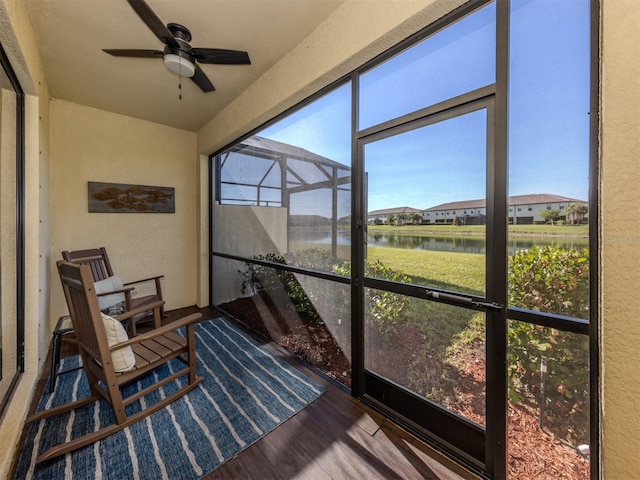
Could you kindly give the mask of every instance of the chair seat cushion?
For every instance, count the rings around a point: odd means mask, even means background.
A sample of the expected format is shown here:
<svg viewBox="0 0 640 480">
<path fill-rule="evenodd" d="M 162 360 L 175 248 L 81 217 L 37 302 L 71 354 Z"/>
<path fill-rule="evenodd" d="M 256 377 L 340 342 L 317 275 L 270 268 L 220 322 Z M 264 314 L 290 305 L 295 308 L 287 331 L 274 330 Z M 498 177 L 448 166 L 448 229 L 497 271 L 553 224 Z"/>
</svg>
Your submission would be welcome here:
<svg viewBox="0 0 640 480">
<path fill-rule="evenodd" d="M 96 294 L 105 293 L 121 289 L 123 288 L 123 284 L 121 280 L 118 276 L 111 276 L 104 279 L 93 283 L 96 293 Z M 125 301 L 125 297 L 124 293 L 118 293 L 118 294 L 98 296 L 98 301 L 100 310 L 104 310 L 112 306 Z"/>
<path fill-rule="evenodd" d="M 110 316 L 103 313 L 102 317 L 109 347 L 126 341 L 129 339 L 129 338 L 122 324 L 117 320 Z M 134 353 L 131 347 L 129 346 L 113 351 L 111 355 L 115 372 L 124 372 L 132 370 L 136 366 L 136 361 Z"/>
</svg>

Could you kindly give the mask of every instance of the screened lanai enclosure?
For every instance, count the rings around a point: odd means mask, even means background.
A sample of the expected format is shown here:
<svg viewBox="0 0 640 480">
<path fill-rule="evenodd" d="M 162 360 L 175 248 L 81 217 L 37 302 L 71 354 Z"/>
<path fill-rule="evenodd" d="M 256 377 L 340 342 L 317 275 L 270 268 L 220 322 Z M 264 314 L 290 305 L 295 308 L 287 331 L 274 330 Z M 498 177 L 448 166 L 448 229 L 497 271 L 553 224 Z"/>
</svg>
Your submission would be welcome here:
<svg viewBox="0 0 640 480">
<path fill-rule="evenodd" d="M 349 166 L 295 145 L 255 135 L 247 138 L 215 158 L 216 197 L 213 213 L 213 232 L 226 232 L 221 235 L 213 235 L 213 251 L 218 254 L 213 260 L 213 301 L 265 336 L 291 343 L 294 353 L 302 353 L 304 359 L 325 368 L 329 357 L 331 371 L 326 371 L 342 383 L 350 384 L 350 335 L 348 278 L 331 272 L 350 259 L 351 170 Z M 319 349 L 327 353 L 322 357 L 310 352 L 309 344 L 320 344 Z M 274 268 L 273 264 L 286 264 L 291 270 L 285 271 Z M 304 268 L 314 270 L 312 275 L 301 273 Z M 328 275 L 338 278 L 338 282 L 326 280 Z M 326 301 L 330 298 L 341 299 L 338 303 Z"/>
<path fill-rule="evenodd" d="M 286 244 L 280 252 L 287 254 L 290 242 L 296 240 L 296 231 L 300 229 L 314 229 L 325 234 L 329 228 L 330 235 L 328 239 L 333 254 L 337 255 L 338 231 L 340 224 L 344 229 L 350 225 L 350 194 L 351 173 L 349 167 L 299 147 L 258 136 L 252 136 L 218 157 L 216 164 L 219 186 L 216 190 L 216 200 L 219 205 L 234 205 L 282 208 L 287 220 L 286 230 L 287 234 Z"/>
<path fill-rule="evenodd" d="M 586 479 L 597 465 L 597 383 L 589 342 L 596 340 L 597 234 L 593 180 L 598 167 L 591 143 L 597 129 L 589 112 L 593 105 L 591 46 L 595 36 L 590 1 L 550 2 L 541 0 L 473 1 L 330 85 L 232 145 L 211 156 L 211 303 L 328 375 L 357 397 L 485 477 L 528 479 L 543 471 L 551 477 Z M 578 199 L 590 209 L 584 223 L 519 226 L 509 221 L 509 196 L 542 194 Z M 486 207 L 483 225 L 466 225 L 462 222 L 388 222 L 384 225 L 366 225 L 369 212 L 405 208 L 424 211 L 436 205 L 455 204 L 480 199 Z"/>
</svg>

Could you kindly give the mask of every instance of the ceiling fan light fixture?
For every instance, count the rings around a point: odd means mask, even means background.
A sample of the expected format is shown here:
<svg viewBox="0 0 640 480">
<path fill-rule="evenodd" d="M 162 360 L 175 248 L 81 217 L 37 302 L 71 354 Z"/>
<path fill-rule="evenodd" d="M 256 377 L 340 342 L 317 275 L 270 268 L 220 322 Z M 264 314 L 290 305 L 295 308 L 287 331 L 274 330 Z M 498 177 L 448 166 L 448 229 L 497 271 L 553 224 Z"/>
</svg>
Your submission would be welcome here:
<svg viewBox="0 0 640 480">
<path fill-rule="evenodd" d="M 175 54 L 169 53 L 168 54 L 164 54 L 163 59 L 165 65 L 168 70 L 177 75 L 183 77 L 193 77 L 195 73 L 196 68 L 194 63 L 185 58 Z"/>
</svg>

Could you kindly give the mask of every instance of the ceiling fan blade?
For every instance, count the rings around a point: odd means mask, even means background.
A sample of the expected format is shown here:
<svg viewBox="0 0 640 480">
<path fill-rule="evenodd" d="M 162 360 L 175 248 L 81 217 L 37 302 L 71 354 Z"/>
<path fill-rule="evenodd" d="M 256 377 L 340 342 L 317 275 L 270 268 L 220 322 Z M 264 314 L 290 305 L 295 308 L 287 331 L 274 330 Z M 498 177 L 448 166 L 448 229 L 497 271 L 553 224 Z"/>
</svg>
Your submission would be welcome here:
<svg viewBox="0 0 640 480">
<path fill-rule="evenodd" d="M 113 56 L 134 57 L 158 58 L 162 58 L 163 54 L 163 51 L 153 50 L 131 49 L 103 49 L 103 51 Z"/>
<path fill-rule="evenodd" d="M 242 65 L 251 64 L 248 53 L 244 51 L 209 48 L 192 48 L 191 52 L 198 62 L 209 64 L 231 64 Z"/>
<path fill-rule="evenodd" d="M 171 32 L 144 0 L 127 0 L 128 2 L 138 15 L 156 36 L 164 43 L 174 48 L 179 48 L 179 45 Z"/>
<path fill-rule="evenodd" d="M 196 85 L 204 92 L 210 92 L 215 90 L 215 88 L 209 79 L 201 68 L 196 64 L 195 74 L 191 78 Z"/>
</svg>

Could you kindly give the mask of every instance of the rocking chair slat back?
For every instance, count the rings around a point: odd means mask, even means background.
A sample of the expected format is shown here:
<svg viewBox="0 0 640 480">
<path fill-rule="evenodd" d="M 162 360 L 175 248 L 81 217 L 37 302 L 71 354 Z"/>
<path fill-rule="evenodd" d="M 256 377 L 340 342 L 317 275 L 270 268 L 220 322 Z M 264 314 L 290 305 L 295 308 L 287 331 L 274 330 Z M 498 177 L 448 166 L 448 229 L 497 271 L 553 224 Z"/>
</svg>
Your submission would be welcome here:
<svg viewBox="0 0 640 480">
<path fill-rule="evenodd" d="M 89 266 L 92 274 L 93 280 L 96 281 L 103 280 L 114 275 L 105 247 L 101 247 L 96 249 L 90 249 L 74 251 L 63 251 L 62 254 L 63 258 L 68 262 Z"/>
<path fill-rule="evenodd" d="M 75 269 L 67 264 L 59 264 L 61 278 L 65 278 L 66 284 L 63 288 L 68 299 L 68 305 L 72 322 L 82 358 L 85 365 L 86 355 L 90 358 L 95 358 L 101 361 L 104 356 L 110 356 L 103 324 L 93 320 L 101 317 L 96 295 L 89 295 L 93 290 L 93 282 L 90 271 L 86 269 Z M 102 337 L 105 342 L 99 342 Z"/>
</svg>

